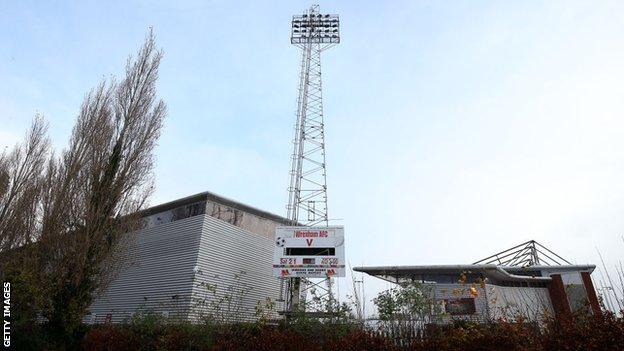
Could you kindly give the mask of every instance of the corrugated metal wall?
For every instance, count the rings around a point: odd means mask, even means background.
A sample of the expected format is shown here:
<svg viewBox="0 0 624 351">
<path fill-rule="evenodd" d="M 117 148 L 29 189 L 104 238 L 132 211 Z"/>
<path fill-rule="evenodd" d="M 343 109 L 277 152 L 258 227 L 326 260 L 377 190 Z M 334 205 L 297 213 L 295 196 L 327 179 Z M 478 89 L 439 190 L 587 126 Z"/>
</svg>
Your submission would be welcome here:
<svg viewBox="0 0 624 351">
<path fill-rule="evenodd" d="M 491 319 L 506 318 L 513 318 L 519 315 L 535 321 L 541 320 L 545 314 L 553 314 L 553 308 L 550 299 L 548 288 L 542 287 L 511 287 L 486 284 L 489 313 Z"/>
<path fill-rule="evenodd" d="M 155 226 L 136 232 L 136 239 L 129 248 L 130 265 L 119 274 L 111 283 L 106 291 L 95 300 L 90 309 L 91 314 L 84 319 L 88 322 L 103 322 L 108 314 L 112 314 L 112 322 L 120 322 L 142 307 L 151 309 L 156 312 L 162 312 L 171 314 L 182 313 L 187 310 L 192 290 L 193 271 L 197 258 L 197 251 L 199 246 L 204 216 L 197 216 Z"/>
<path fill-rule="evenodd" d="M 274 302 L 278 298 L 280 286 L 279 280 L 272 275 L 271 264 L 273 249 L 272 240 L 236 226 L 208 216 L 204 216 L 203 227 L 203 233 L 199 249 L 197 264 L 199 271 L 195 276 L 195 282 L 193 288 L 193 318 L 206 317 L 230 320 L 247 320 L 255 318 L 256 307 L 259 302 L 264 303 L 268 297 Z M 201 303 L 204 298 L 209 300 L 205 303 Z"/>
<path fill-rule="evenodd" d="M 129 249 L 129 256 L 132 261 L 131 265 L 120 273 L 104 293 L 97 297 L 90 309 L 91 314 L 84 318 L 87 323 L 103 323 L 110 313 L 112 322 L 121 322 L 142 308 L 167 315 L 196 320 L 201 316 L 211 315 L 220 318 L 232 318 L 233 314 L 244 320 L 254 319 L 258 301 L 265 302 L 268 297 L 274 302 L 278 297 L 280 286 L 278 279 L 272 276 L 271 266 L 273 242 L 262 233 L 255 233 L 205 214 L 156 225 L 136 232 L 136 240 Z M 253 216 L 245 212 L 243 216 Z"/>
<path fill-rule="evenodd" d="M 486 284 L 483 287 L 478 284 L 474 285 L 476 296 L 469 291 L 473 284 L 457 284 L 432 284 L 434 297 L 436 300 L 470 298 L 474 298 L 476 313 L 472 315 L 458 315 L 452 316 L 448 315 L 439 317 L 439 323 L 449 323 L 453 320 L 469 320 L 477 322 L 485 322 L 503 317 L 512 319 L 520 315 L 531 320 L 539 320 L 545 313 L 552 313 L 552 307 L 547 288 L 541 287 L 511 287 Z"/>
</svg>

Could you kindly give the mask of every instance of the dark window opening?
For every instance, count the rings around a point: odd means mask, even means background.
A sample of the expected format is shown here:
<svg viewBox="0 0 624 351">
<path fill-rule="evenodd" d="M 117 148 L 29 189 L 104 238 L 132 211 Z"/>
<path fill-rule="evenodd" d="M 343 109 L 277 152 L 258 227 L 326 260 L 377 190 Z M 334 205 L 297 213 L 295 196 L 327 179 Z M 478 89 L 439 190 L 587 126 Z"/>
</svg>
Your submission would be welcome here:
<svg viewBox="0 0 624 351">
<path fill-rule="evenodd" d="M 335 248 L 327 248 L 317 247 L 307 248 L 309 247 L 301 248 L 286 248 L 286 255 L 289 256 L 335 256 Z"/>
<path fill-rule="evenodd" d="M 206 201 L 202 201 L 188 205 L 179 207 L 172 210 L 172 217 L 171 221 L 179 220 L 203 214 L 205 214 L 206 206 Z"/>
<path fill-rule="evenodd" d="M 475 302 L 473 298 L 461 298 L 459 299 L 450 299 L 444 300 L 444 306 L 445 312 L 451 315 L 464 315 L 475 314 L 476 310 Z"/>
</svg>

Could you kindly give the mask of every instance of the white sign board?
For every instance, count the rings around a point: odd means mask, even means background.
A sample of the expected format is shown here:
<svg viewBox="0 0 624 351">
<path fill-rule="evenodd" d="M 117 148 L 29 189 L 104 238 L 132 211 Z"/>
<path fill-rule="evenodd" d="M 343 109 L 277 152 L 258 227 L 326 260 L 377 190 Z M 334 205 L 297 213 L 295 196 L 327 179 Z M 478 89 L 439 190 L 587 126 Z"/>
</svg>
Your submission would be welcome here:
<svg viewBox="0 0 624 351">
<path fill-rule="evenodd" d="M 276 227 L 273 267 L 274 276 L 288 278 L 294 277 L 317 278 L 324 278 L 333 276 L 340 277 L 345 277 L 344 230 L 343 226 L 334 226 L 330 227 Z"/>
</svg>

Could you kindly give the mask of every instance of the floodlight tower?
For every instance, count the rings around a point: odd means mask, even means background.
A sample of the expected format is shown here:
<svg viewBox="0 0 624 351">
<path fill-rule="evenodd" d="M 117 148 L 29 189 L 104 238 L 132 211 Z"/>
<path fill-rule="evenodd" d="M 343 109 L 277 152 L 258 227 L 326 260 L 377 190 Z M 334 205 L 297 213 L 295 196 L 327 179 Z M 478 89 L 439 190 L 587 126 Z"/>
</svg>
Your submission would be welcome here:
<svg viewBox="0 0 624 351">
<path fill-rule="evenodd" d="M 289 200 L 287 208 L 288 218 L 293 222 L 311 226 L 318 225 L 328 226 L 326 174 L 324 120 L 322 98 L 321 63 L 321 52 L 340 42 L 339 31 L 339 15 L 319 14 L 319 5 L 313 5 L 305 14 L 292 17 L 291 42 L 302 50 L 297 113 L 290 175 Z"/>
<path fill-rule="evenodd" d="M 318 5 L 313 5 L 305 14 L 293 16 L 291 27 L 291 43 L 301 49 L 301 61 L 296 121 L 291 162 L 289 197 L 287 208 L 287 217 L 291 220 L 293 225 L 328 226 L 328 216 L 326 174 L 324 120 L 322 99 L 321 52 L 340 43 L 339 26 L 339 16 L 334 14 L 320 14 Z M 288 279 L 288 291 L 285 309 L 292 311 L 299 299 L 301 279 L 297 278 Z"/>
</svg>

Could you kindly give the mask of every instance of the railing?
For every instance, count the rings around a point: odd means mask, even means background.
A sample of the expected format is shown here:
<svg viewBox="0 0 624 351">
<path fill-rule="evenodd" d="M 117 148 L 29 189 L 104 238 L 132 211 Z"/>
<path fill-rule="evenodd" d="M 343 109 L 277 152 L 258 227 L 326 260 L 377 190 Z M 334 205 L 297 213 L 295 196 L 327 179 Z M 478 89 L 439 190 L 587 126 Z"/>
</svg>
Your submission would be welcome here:
<svg viewBox="0 0 624 351">
<path fill-rule="evenodd" d="M 403 348 L 403 347 L 407 348 L 415 342 L 423 339 L 428 327 L 431 323 L 431 321 L 414 320 L 400 320 L 392 321 L 372 320 L 368 319 L 364 324 L 363 327 L 370 336 L 383 338 L 390 341 L 397 346 Z"/>
<path fill-rule="evenodd" d="M 404 347 L 406 348 L 412 345 L 414 342 L 422 340 L 425 334 L 425 327 L 413 327 L 411 328 L 401 328 L 379 329 L 368 329 L 367 331 L 371 336 L 384 338 L 384 339 L 389 340 L 394 344 L 399 347 Z"/>
</svg>

